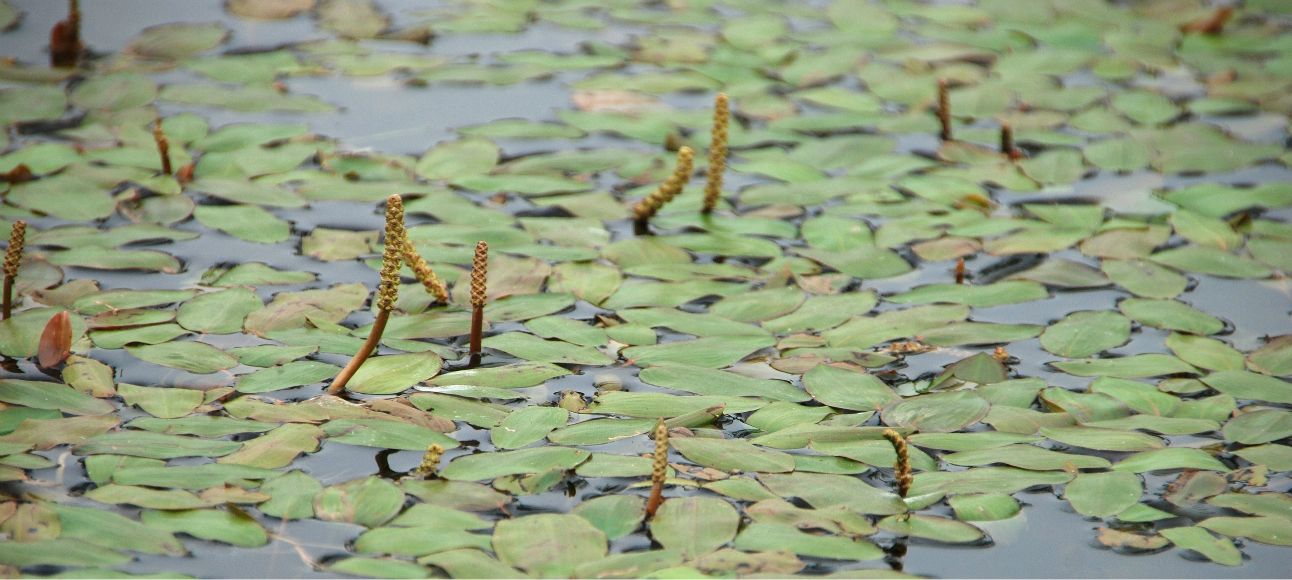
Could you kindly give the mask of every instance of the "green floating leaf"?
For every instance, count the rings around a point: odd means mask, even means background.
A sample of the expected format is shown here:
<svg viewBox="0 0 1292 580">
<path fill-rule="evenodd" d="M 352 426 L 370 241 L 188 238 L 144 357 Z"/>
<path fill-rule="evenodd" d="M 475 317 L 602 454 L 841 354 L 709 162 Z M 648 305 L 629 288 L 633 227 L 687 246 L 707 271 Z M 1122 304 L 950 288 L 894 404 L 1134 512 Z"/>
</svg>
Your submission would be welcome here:
<svg viewBox="0 0 1292 580">
<path fill-rule="evenodd" d="M 1292 412 L 1279 409 L 1259 409 L 1238 415 L 1226 423 L 1222 431 L 1227 440 L 1247 444 L 1260 444 L 1279 440 L 1292 435 Z"/>
<path fill-rule="evenodd" d="M 262 492 L 270 495 L 270 499 L 258 506 L 259 510 L 268 515 L 286 520 L 310 518 L 314 516 L 314 499 L 323 488 L 322 484 L 302 471 L 294 470 L 266 480 L 260 488 Z"/>
<path fill-rule="evenodd" d="M 523 388 L 539 385 L 551 379 L 570 374 L 568 370 L 550 363 L 527 363 L 523 362 L 490 367 L 483 367 L 454 371 L 437 376 L 426 382 L 432 385 L 442 386 L 457 385 L 479 386 L 497 388 Z"/>
<path fill-rule="evenodd" d="M 605 534 L 608 540 L 614 540 L 628 535 L 636 531 L 645 517 L 645 500 L 639 496 L 627 495 L 607 495 L 584 501 L 573 508 L 572 513 L 586 519 Z"/>
<path fill-rule="evenodd" d="M 141 56 L 162 59 L 178 59 L 209 50 L 223 43 L 230 32 L 220 23 L 170 23 L 146 28 L 127 45 L 126 50 Z"/>
<path fill-rule="evenodd" d="M 969 466 L 980 466 L 998 463 L 1031 470 L 1057 470 L 1106 468 L 1112 466 L 1105 458 L 1063 453 L 1028 445 L 1021 444 L 970 451 L 963 451 L 943 456 L 943 460 L 954 465 Z"/>
<path fill-rule="evenodd" d="M 321 520 L 353 523 L 369 527 L 376 527 L 388 521 L 400 512 L 404 504 L 404 492 L 398 486 L 383 478 L 372 476 L 325 488 L 316 495 L 314 501 L 315 516 Z"/>
<path fill-rule="evenodd" d="M 236 451 L 242 445 L 238 442 L 213 440 L 143 431 L 117 431 L 94 436 L 74 448 L 74 452 L 79 455 L 113 454 L 158 459 L 168 459 L 182 457 L 220 457 Z"/>
<path fill-rule="evenodd" d="M 141 515 L 143 522 L 152 527 L 171 532 L 181 532 L 203 539 L 226 543 L 245 548 L 261 547 L 269 542 L 267 531 L 253 518 L 239 509 L 231 508 L 223 510 L 193 510 L 167 511 L 145 510 Z"/>
<path fill-rule="evenodd" d="M 889 301 L 904 304 L 950 303 L 961 304 L 973 307 L 987 307 L 1026 302 L 1048 298 L 1048 293 L 1042 285 L 1029 281 L 1005 281 L 983 286 L 974 286 L 962 284 L 938 284 L 923 286 L 907 292 L 887 297 Z"/>
<path fill-rule="evenodd" d="M 544 363 L 576 364 L 602 366 L 611 364 L 614 360 L 592 347 L 580 346 L 557 340 L 545 340 L 532 335 L 520 332 L 510 332 L 489 337 L 482 341 L 482 346 L 502 351 L 522 359 Z"/>
<path fill-rule="evenodd" d="M 1079 474 L 1066 487 L 1064 496 L 1078 513 L 1088 517 L 1107 517 L 1117 514 L 1138 503 L 1143 491 L 1143 486 L 1138 476 L 1123 470 L 1105 473 Z"/>
<path fill-rule="evenodd" d="M 1214 536 L 1203 527 L 1195 526 L 1163 529 L 1157 532 L 1180 548 L 1197 552 L 1212 561 L 1227 566 L 1239 566 L 1242 562 L 1242 554 L 1234 545 L 1232 541 Z"/>
<path fill-rule="evenodd" d="M 174 387 L 164 388 L 142 387 L 121 382 L 117 387 L 117 391 L 129 405 L 137 406 L 155 417 L 164 418 L 178 418 L 192 413 L 205 399 L 205 393 L 199 390 Z"/>
<path fill-rule="evenodd" d="M 0 543 L 0 563 L 11 566 L 24 567 L 47 565 L 58 566 L 99 566 L 108 567 L 124 565 L 132 560 L 131 556 L 111 549 L 88 544 L 71 538 L 62 538 L 25 543 L 15 542 Z"/>
<path fill-rule="evenodd" d="M 962 521 L 995 521 L 1009 519 L 1021 511 L 1021 505 L 1010 495 L 998 493 L 977 494 L 959 495 L 949 498 L 948 502 L 955 512 L 956 518 Z"/>
<path fill-rule="evenodd" d="M 1203 377 L 1201 381 L 1216 390 L 1242 400 L 1251 400 L 1278 403 L 1292 404 L 1292 383 L 1273 377 L 1242 371 L 1219 371 Z"/>
<path fill-rule="evenodd" d="M 1154 300 L 1133 298 L 1122 301 L 1119 305 L 1120 310 L 1128 317 L 1147 326 L 1201 335 L 1214 334 L 1224 329 L 1224 323 L 1218 319 L 1178 301 L 1172 300 Z"/>
<path fill-rule="evenodd" d="M 491 442 L 500 449 L 515 449 L 527 446 L 544 438 L 552 431 L 566 425 L 569 419 L 569 412 L 559 407 L 541 407 L 533 406 L 517 409 L 490 431 Z"/>
<path fill-rule="evenodd" d="M 1248 354 L 1247 358 L 1249 366 L 1256 371 L 1276 376 L 1287 376 L 1292 375 L 1292 335 L 1284 335 L 1271 339 L 1262 347 Z"/>
<path fill-rule="evenodd" d="M 367 394 L 396 394 L 436 375 L 443 365 L 443 360 L 437 355 L 431 352 L 373 357 L 366 360 L 348 383 L 346 389 L 355 392 Z"/>
<path fill-rule="evenodd" d="M 32 381 L 17 379 L 0 379 L 0 402 L 36 409 L 49 409 L 75 415 L 101 415 L 114 412 L 115 408 L 109 402 L 92 397 L 65 385 L 57 383 Z"/>
<path fill-rule="evenodd" d="M 397 449 L 413 451 L 425 451 L 432 443 L 448 449 L 456 448 L 459 444 L 456 440 L 439 432 L 423 426 L 396 420 L 377 419 L 335 419 L 324 424 L 322 428 L 331 442 L 389 449 Z"/>
<path fill-rule="evenodd" d="M 234 388 L 243 393 L 263 393 L 320 383 L 337 375 L 341 368 L 332 365 L 315 361 L 294 361 L 281 366 L 276 366 L 239 376 Z M 248 364 L 243 360 L 243 364 Z"/>
<path fill-rule="evenodd" d="M 639 378 L 644 382 L 654 385 L 702 395 L 731 396 L 756 396 L 774 400 L 797 402 L 809 400 L 808 394 L 783 381 L 751 378 L 735 373 L 687 365 L 662 364 L 644 369 L 639 374 Z"/>
<path fill-rule="evenodd" d="M 945 543 L 965 543 L 974 542 L 986 536 L 983 532 L 970 524 L 942 517 L 917 514 L 909 514 L 898 516 L 890 516 L 880 520 L 878 524 L 879 528 L 897 535 L 922 538 Z"/>
<path fill-rule="evenodd" d="M 1073 358 L 1087 357 L 1124 344 L 1129 340 L 1131 328 L 1130 320 L 1116 313 L 1104 311 L 1085 311 L 1070 314 L 1060 321 L 1047 328 L 1040 336 L 1041 345 L 1047 351 L 1057 355 Z"/>
<path fill-rule="evenodd" d="M 608 550 L 606 535 L 582 517 L 568 514 L 538 514 L 500 521 L 494 531 L 492 545 L 501 562 L 543 577 L 564 577 L 572 575 L 575 567 L 584 562 L 594 561 L 605 556 Z"/>
<path fill-rule="evenodd" d="M 672 438 L 669 443 L 688 459 L 700 465 L 726 471 L 780 473 L 794 470 L 794 458 L 788 454 L 778 451 L 763 449 L 740 439 L 721 439 L 700 437 Z"/>
<path fill-rule="evenodd" d="M 829 406 L 848 410 L 871 411 L 879 410 L 900 398 L 894 391 L 875 376 L 865 373 L 822 364 L 814 367 L 803 376 L 803 385 L 816 401 Z"/>
<path fill-rule="evenodd" d="M 726 500 L 710 497 L 681 497 L 669 499 L 662 504 L 650 523 L 650 535 L 666 549 L 679 551 L 688 559 L 707 554 L 735 539 L 740 517 L 738 512 Z"/>
<path fill-rule="evenodd" d="M 635 346 L 624 349 L 621 354 L 639 366 L 646 367 L 662 364 L 676 364 L 689 365 L 707 368 L 717 368 L 731 365 L 760 350 L 775 345 L 775 340 L 769 336 L 714 336 L 647 346 Z"/>
<path fill-rule="evenodd" d="M 1185 469 L 1210 470 L 1224 472 L 1229 470 L 1226 466 L 1214 457 L 1199 449 L 1187 448 L 1168 448 L 1170 447 L 1133 454 L 1118 462 L 1113 466 L 1114 470 L 1135 473 L 1166 470 Z"/>
<path fill-rule="evenodd" d="M 1245 537 L 1257 542 L 1273 545 L 1286 546 L 1292 546 L 1292 519 L 1274 516 L 1258 516 L 1256 517 L 1213 517 L 1200 522 L 1198 526 L 1220 534 L 1232 537 Z"/>
<path fill-rule="evenodd" d="M 168 367 L 179 369 L 198 374 L 208 374 L 232 368 L 238 365 L 237 359 L 221 350 L 206 343 L 185 341 L 165 343 L 153 345 L 143 345 L 127 346 L 126 351 L 144 361 Z"/>
<path fill-rule="evenodd" d="M 1117 358 L 1095 359 L 1083 359 L 1049 363 L 1061 371 L 1078 376 L 1106 376 L 1120 378 L 1140 378 L 1176 374 L 1197 374 L 1196 369 L 1178 358 L 1162 354 L 1141 354 Z"/>
<path fill-rule="evenodd" d="M 1163 448 L 1165 445 L 1161 439 L 1143 433 L 1086 427 L 1049 427 L 1041 429 L 1041 434 L 1056 441 L 1073 446 L 1103 451 L 1143 451 Z"/>
<path fill-rule="evenodd" d="M 782 550 L 805 556 L 829 559 L 855 561 L 882 559 L 884 553 L 880 548 L 867 541 L 838 536 L 815 535 L 804 532 L 791 525 L 768 523 L 753 523 L 741 531 L 734 541 L 734 547 L 741 550 L 756 551 L 775 551 Z"/>
<path fill-rule="evenodd" d="M 590 454 L 586 451 L 562 447 L 538 447 L 534 448 L 503 452 L 481 453 L 459 457 L 450 462 L 440 473 L 441 477 L 452 480 L 478 481 L 489 480 L 508 475 L 539 473 L 554 469 L 572 469 L 587 459 Z"/>
<path fill-rule="evenodd" d="M 922 432 L 939 432 L 946 433 L 958 431 L 981 420 L 987 413 L 991 405 L 980 396 L 970 391 L 955 391 L 943 393 L 926 394 L 902 400 L 889 405 L 882 412 L 884 422 L 889 425 L 912 428 Z"/>
</svg>

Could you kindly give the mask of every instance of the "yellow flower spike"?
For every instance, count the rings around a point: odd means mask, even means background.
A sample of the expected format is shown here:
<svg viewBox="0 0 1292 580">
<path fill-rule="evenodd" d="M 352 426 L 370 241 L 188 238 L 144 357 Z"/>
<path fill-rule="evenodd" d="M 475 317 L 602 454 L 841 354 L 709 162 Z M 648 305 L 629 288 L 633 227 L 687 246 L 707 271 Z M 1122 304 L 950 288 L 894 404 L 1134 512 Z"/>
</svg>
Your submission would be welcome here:
<svg viewBox="0 0 1292 580">
<path fill-rule="evenodd" d="M 398 300 L 398 292 L 405 234 L 403 224 L 404 214 L 401 197 L 396 194 L 388 197 L 386 209 L 386 235 L 382 266 L 379 275 L 380 281 L 377 293 L 377 304 L 378 310 L 368 337 L 356 354 L 340 372 L 328 387 L 327 393 L 335 395 L 343 390 L 348 382 L 377 347 L 389 319 L 390 314 Z"/>
<path fill-rule="evenodd" d="M 730 117 L 728 97 L 723 93 L 718 93 L 715 99 L 715 103 L 707 172 L 704 201 L 702 213 L 709 214 L 715 208 L 721 194 L 727 154 L 729 117 Z"/>
<path fill-rule="evenodd" d="M 399 274 L 403 259 L 403 249 L 405 233 L 403 224 L 404 214 L 401 197 L 397 195 L 392 195 L 388 198 L 386 211 L 385 246 L 380 274 L 380 284 L 378 292 L 378 309 L 384 311 L 392 311 L 398 299 L 398 291 L 400 280 Z"/>
<path fill-rule="evenodd" d="M 689 147 L 684 146 L 678 152 L 675 169 L 671 176 L 653 192 L 634 206 L 635 218 L 639 226 L 643 226 L 666 204 L 680 194 L 690 179 L 693 168 L 693 150 Z"/>
<path fill-rule="evenodd" d="M 439 464 L 445 450 L 440 444 L 431 444 L 427 449 L 421 462 L 410 474 L 411 477 L 417 479 L 431 479 L 435 477 L 438 471 Z"/>
<path fill-rule="evenodd" d="M 654 433 L 655 445 L 652 467 L 652 489 L 646 507 L 646 519 L 651 519 L 663 501 L 662 492 L 667 473 L 668 434 L 668 428 L 661 417 L 657 422 Z"/>
<path fill-rule="evenodd" d="M 898 486 L 899 495 L 904 498 L 908 496 L 913 480 L 910 463 L 908 446 L 904 438 L 896 431 L 892 429 L 885 429 L 883 435 L 892 445 L 897 456 L 894 470 Z"/>
<path fill-rule="evenodd" d="M 13 286 L 17 276 L 23 253 L 25 243 L 26 221 L 17 219 L 12 226 L 8 247 L 5 254 L 3 265 L 4 274 L 3 291 L 3 319 L 8 319 L 12 311 L 12 296 Z"/>
<path fill-rule="evenodd" d="M 426 292 L 434 297 L 437 302 L 446 303 L 450 300 L 446 287 L 436 274 L 430 265 L 416 250 L 411 243 L 405 237 L 402 248 L 404 262 L 413 270 L 416 277 L 422 284 Z"/>
</svg>

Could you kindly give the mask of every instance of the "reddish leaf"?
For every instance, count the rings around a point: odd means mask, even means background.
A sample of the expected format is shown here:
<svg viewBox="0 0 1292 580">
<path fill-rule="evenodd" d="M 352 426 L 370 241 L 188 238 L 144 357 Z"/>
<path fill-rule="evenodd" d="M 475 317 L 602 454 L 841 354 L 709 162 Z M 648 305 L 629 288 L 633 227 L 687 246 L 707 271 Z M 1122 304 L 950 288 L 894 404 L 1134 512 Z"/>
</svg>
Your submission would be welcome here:
<svg viewBox="0 0 1292 580">
<path fill-rule="evenodd" d="M 47 324 L 42 333 L 39 341 L 38 356 L 38 365 L 43 368 L 51 368 L 63 362 L 69 356 L 72 342 L 72 329 L 68 311 L 62 311 L 52 317 Z"/>
</svg>

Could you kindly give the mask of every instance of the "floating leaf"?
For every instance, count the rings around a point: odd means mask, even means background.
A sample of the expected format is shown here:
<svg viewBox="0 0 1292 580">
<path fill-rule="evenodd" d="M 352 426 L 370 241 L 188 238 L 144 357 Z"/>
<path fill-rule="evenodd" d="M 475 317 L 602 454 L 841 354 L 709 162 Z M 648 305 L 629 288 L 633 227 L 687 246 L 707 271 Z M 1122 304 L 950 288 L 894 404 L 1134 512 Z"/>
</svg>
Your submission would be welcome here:
<svg viewBox="0 0 1292 580">
<path fill-rule="evenodd" d="M 709 553 L 735 539 L 740 515 L 730 504 L 723 500 L 710 497 L 682 497 L 669 499 L 662 504 L 649 525 L 652 537 L 667 549 L 680 551 L 686 558 L 692 558 Z"/>
<path fill-rule="evenodd" d="M 571 576 L 576 565 L 604 557 L 607 552 L 607 537 L 584 518 L 567 514 L 539 514 L 501 521 L 495 528 L 493 538 L 493 547 L 501 562 L 544 577 Z"/>
</svg>

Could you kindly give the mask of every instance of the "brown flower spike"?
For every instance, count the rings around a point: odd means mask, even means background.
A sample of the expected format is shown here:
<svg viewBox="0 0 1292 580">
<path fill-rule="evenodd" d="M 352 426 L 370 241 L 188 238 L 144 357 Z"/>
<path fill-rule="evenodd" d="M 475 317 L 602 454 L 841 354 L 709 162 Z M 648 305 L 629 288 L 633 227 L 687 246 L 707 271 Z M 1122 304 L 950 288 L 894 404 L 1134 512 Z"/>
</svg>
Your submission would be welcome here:
<svg viewBox="0 0 1292 580">
<path fill-rule="evenodd" d="M 904 438 L 896 431 L 892 429 L 885 429 L 883 435 L 892 445 L 896 454 L 895 475 L 897 482 L 899 495 L 905 499 L 908 495 L 913 482 L 907 444 Z"/>
<path fill-rule="evenodd" d="M 50 31 L 50 61 L 52 67 L 65 68 L 75 67 L 78 63 L 80 54 L 83 50 L 83 45 L 80 39 L 80 19 L 79 2 L 75 0 L 70 0 L 68 16 L 65 20 L 57 22 Z"/>
<path fill-rule="evenodd" d="M 8 248 L 5 254 L 3 265 L 4 276 L 3 289 L 3 304 L 2 313 L 5 320 L 10 319 L 13 303 L 12 298 L 13 286 L 18 274 L 24 248 L 25 241 L 26 221 L 17 219 L 12 225 Z"/>
<path fill-rule="evenodd" d="M 473 258 L 470 285 L 470 297 L 473 310 L 472 315 L 469 349 L 470 359 L 469 365 L 473 367 L 479 365 L 480 359 L 484 312 L 487 290 L 488 244 L 483 241 L 478 241 Z"/>
<path fill-rule="evenodd" d="M 1011 160 L 1017 160 L 1022 156 L 1020 151 L 1015 148 L 1012 127 L 1009 123 L 1001 123 L 1000 143 L 1001 153 L 1005 155 Z"/>
<path fill-rule="evenodd" d="M 684 146 L 678 152 L 676 165 L 673 173 L 659 188 L 638 202 L 634 207 L 634 212 L 639 232 L 644 231 L 649 219 L 655 215 L 663 206 L 680 194 L 690 179 L 693 167 L 693 150 L 689 147 Z"/>
<path fill-rule="evenodd" d="M 953 140 L 949 99 L 949 87 L 946 79 L 938 79 L 938 109 L 937 113 L 941 128 L 940 138 L 944 141 L 949 141 Z"/>
<path fill-rule="evenodd" d="M 400 195 L 391 195 L 387 201 L 386 213 L 385 246 L 377 296 L 378 311 L 368 338 L 356 354 L 334 379 L 327 391 L 331 395 L 341 392 L 348 382 L 377 347 L 392 310 L 398 300 L 399 274 L 402 261 L 402 246 L 404 242 L 404 231 L 403 226 L 404 212 Z"/>
<path fill-rule="evenodd" d="M 712 212 L 720 198 L 723 182 L 727 152 L 729 117 L 730 117 L 728 97 L 723 93 L 719 93 L 715 99 L 715 104 L 706 180 L 704 201 L 702 213 L 707 214 Z"/>
<path fill-rule="evenodd" d="M 668 428 L 661 417 L 657 422 L 654 433 L 655 445 L 652 467 L 652 486 L 649 498 L 646 505 L 646 519 L 652 519 L 659 507 L 663 503 L 662 492 L 667 473 L 668 433 Z"/>
</svg>

